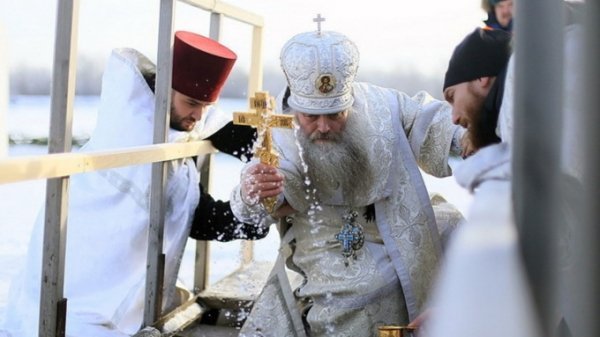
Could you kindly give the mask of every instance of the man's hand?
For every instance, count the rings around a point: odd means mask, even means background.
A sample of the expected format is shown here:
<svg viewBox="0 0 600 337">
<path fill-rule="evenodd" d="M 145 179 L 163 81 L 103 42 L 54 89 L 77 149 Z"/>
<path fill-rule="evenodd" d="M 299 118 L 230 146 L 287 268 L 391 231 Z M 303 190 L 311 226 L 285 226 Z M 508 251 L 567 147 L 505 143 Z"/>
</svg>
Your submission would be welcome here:
<svg viewBox="0 0 600 337">
<path fill-rule="evenodd" d="M 418 329 L 422 327 L 425 322 L 432 316 L 433 309 L 429 308 L 428 309 L 424 309 L 426 310 L 420 314 L 412 321 L 406 326 L 409 328 L 416 329 Z M 417 334 L 414 336 L 418 336 L 420 335 L 418 331 L 419 330 L 417 330 Z"/>
<path fill-rule="evenodd" d="M 242 200 L 248 205 L 254 205 L 266 198 L 271 197 L 276 197 L 284 191 L 284 176 L 274 167 L 262 163 L 258 163 L 249 167 L 242 172 L 241 181 L 241 188 Z"/>
<path fill-rule="evenodd" d="M 473 144 L 470 138 L 470 131 L 465 131 L 461 139 L 461 149 L 462 147 L 461 157 L 464 159 L 470 156 L 475 153 L 477 149 L 476 148 Z"/>
</svg>

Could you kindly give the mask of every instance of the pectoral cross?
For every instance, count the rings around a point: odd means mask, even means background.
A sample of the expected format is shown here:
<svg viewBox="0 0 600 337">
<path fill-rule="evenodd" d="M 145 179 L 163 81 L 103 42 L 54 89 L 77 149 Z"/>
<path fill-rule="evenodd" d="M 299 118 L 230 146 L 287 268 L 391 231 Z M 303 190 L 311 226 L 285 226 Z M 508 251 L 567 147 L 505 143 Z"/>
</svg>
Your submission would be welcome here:
<svg viewBox="0 0 600 337">
<path fill-rule="evenodd" d="M 293 128 L 293 116 L 281 114 L 275 114 L 272 112 L 275 106 L 275 99 L 266 92 L 256 92 L 254 97 L 250 97 L 250 112 L 234 112 L 233 117 L 234 124 L 253 126 L 257 128 L 259 142 L 262 138 L 261 144 L 255 152 L 254 157 L 259 159 L 261 163 L 275 167 L 279 167 L 279 154 L 272 148 L 272 138 L 271 127 L 288 128 Z M 263 204 L 269 213 L 273 212 L 277 197 L 263 199 Z"/>
<path fill-rule="evenodd" d="M 343 217 L 344 222 L 341 231 L 335 235 L 335 239 L 341 243 L 345 266 L 348 266 L 350 258 L 357 259 L 356 252 L 361 249 L 364 243 L 364 234 L 361 226 L 355 222 L 358 215 L 357 211 L 352 211 Z"/>
</svg>

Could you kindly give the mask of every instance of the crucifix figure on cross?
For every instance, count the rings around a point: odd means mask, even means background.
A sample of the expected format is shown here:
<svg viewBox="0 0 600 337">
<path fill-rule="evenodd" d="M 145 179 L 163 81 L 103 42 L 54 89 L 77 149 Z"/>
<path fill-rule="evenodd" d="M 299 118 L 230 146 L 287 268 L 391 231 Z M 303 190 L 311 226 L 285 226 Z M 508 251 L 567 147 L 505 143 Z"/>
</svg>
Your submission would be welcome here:
<svg viewBox="0 0 600 337">
<path fill-rule="evenodd" d="M 313 18 L 313 22 L 316 22 L 317 24 L 317 28 L 318 28 L 317 32 L 320 36 L 321 32 L 321 23 L 327 20 L 323 17 L 321 17 L 321 14 L 317 14 L 317 17 Z"/>
<path fill-rule="evenodd" d="M 275 167 L 279 167 L 279 156 L 272 146 L 271 127 L 288 128 L 293 128 L 293 116 L 281 114 L 274 114 L 275 99 L 266 92 L 256 92 L 254 97 L 250 97 L 250 112 L 234 112 L 233 117 L 234 124 L 253 126 L 257 128 L 258 138 L 260 144 L 255 151 L 254 157 L 259 159 L 261 163 Z M 270 214 L 273 210 L 277 200 L 276 197 L 263 199 L 263 204 Z"/>
</svg>

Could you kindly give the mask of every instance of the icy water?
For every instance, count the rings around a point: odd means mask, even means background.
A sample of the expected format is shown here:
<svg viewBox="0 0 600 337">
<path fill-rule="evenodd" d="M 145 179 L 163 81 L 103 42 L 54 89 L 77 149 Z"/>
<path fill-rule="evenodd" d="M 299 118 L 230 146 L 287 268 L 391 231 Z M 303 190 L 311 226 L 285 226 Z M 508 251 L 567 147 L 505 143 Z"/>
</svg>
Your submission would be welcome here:
<svg viewBox="0 0 600 337">
<path fill-rule="evenodd" d="M 0 271 L 0 322 L 4 315 L 9 287 L 12 278 L 18 271 L 25 256 L 32 227 L 38 212 L 44 201 L 45 193 L 45 180 L 37 180 L 24 182 L 0 185 Z M 33 138 L 45 137 L 48 133 L 49 117 L 49 97 L 17 97 L 12 99 L 6 117 L 7 131 L 12 138 L 24 142 Z M 211 242 L 210 281 L 212 283 L 233 272 L 239 265 L 240 241 L 225 243 Z M 243 164 L 231 156 L 219 154 L 215 155 L 214 186 L 213 196 L 217 199 L 227 200 L 232 187 L 239 183 L 239 172 Z M 93 129 L 96 119 L 97 97 L 80 97 L 76 100 L 73 118 L 73 135 L 75 139 L 86 139 Z M 439 179 L 425 175 L 425 180 L 430 192 L 438 192 L 465 214 L 471 200 L 467 192 L 458 186 L 452 177 Z M 257 241 L 254 248 L 255 259 L 262 261 L 275 259 L 279 242 L 277 231 L 273 228 L 265 239 Z M 195 241 L 189 240 L 180 273 L 180 278 L 190 288 L 193 284 L 193 266 L 195 250 Z M 9 156 L 44 154 L 47 150 L 46 146 L 23 144 L 9 146 Z M 243 99 L 221 99 L 221 108 L 225 111 L 239 111 L 246 110 L 247 104 Z"/>
</svg>

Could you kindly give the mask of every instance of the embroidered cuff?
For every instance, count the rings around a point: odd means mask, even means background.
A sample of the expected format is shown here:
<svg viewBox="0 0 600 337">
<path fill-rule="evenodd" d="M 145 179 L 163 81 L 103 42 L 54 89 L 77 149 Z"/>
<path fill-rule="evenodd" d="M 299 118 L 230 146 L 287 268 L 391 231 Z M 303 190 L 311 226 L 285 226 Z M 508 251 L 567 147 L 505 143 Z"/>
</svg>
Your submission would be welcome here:
<svg viewBox="0 0 600 337">
<path fill-rule="evenodd" d="M 230 203 L 233 214 L 241 221 L 247 223 L 252 223 L 256 224 L 260 223 L 262 219 L 269 215 L 268 213 L 262 204 L 258 202 L 251 205 L 247 204 L 241 194 L 241 185 L 237 185 L 232 191 L 230 198 Z"/>
</svg>

